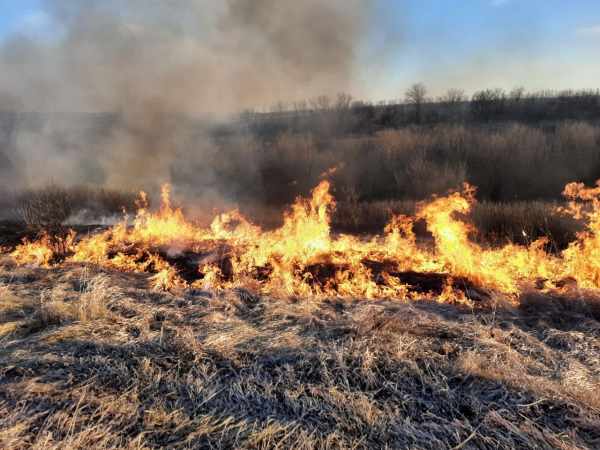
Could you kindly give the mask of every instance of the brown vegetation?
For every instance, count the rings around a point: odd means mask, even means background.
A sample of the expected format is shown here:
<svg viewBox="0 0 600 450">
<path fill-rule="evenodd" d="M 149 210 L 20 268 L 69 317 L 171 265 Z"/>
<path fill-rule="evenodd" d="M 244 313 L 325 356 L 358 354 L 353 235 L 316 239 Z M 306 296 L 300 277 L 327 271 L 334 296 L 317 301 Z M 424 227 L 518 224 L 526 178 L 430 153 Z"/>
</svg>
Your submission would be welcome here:
<svg viewBox="0 0 600 450">
<path fill-rule="evenodd" d="M 600 128 L 586 123 L 562 123 L 550 128 L 513 123 L 495 126 L 438 125 L 385 130 L 370 136 L 323 137 L 315 130 L 308 134 L 298 134 L 288 131 L 265 140 L 249 137 L 223 139 L 205 161 L 212 168 L 216 186 L 222 186 L 241 202 L 272 206 L 292 203 L 296 195 L 304 195 L 318 183 L 318 175 L 342 162 L 346 165 L 331 178 L 339 189 L 354 189 L 362 202 L 389 200 L 421 200 L 432 194 L 443 194 L 449 189 L 458 187 L 465 181 L 478 187 L 477 198 L 481 201 L 561 200 L 561 191 L 567 183 L 576 180 L 591 184 L 598 178 L 600 163 Z"/>
<path fill-rule="evenodd" d="M 150 291 L 148 275 L 99 271 L 99 265 L 85 266 L 74 263 L 46 270 L 14 267 L 8 257 L 0 263 L 0 448 L 386 448 L 597 448 L 600 443 L 600 324 L 600 298 L 566 278 L 557 281 L 557 290 L 544 291 L 543 280 L 520 293 L 518 307 L 508 305 L 507 297 L 494 291 L 461 306 L 436 303 L 443 290 L 422 290 L 418 302 L 338 297 L 258 296 L 243 289 Z M 597 180 L 600 166 L 600 128 L 584 121 L 553 124 L 487 123 L 532 104 L 520 87 L 508 95 L 498 90 L 481 91 L 467 105 L 462 90 L 452 90 L 442 100 L 443 112 L 435 112 L 421 84 L 406 93 L 416 111 L 393 104 L 375 106 L 339 92 L 334 108 L 328 95 L 305 102 L 273 104 L 269 127 L 282 116 L 285 126 L 265 132 L 265 121 L 250 110 L 234 133 L 225 133 L 203 154 L 213 182 L 242 204 L 250 219 L 277 226 L 284 206 L 316 185 L 322 173 L 329 171 L 337 207 L 332 223 L 334 231 L 381 231 L 393 214 L 413 215 L 418 201 L 468 182 L 480 187 L 469 219 L 479 231 L 472 238 L 492 244 L 530 243 L 543 236 L 550 237 L 548 251 L 564 249 L 582 227 L 574 218 L 555 213 L 566 182 Z M 77 219 L 89 222 L 133 207 L 133 195 L 114 190 L 48 185 L 3 197 L 3 209 L 16 210 L 30 236 L 47 234 L 59 248 L 70 238 L 68 223 Z M 585 105 L 579 93 L 563 94 L 557 107 L 574 118 Z M 0 252 L 14 249 L 14 228 L 1 228 Z M 428 277 L 440 279 L 441 274 L 402 273 L 402 277 Z M 427 235 L 422 219 L 414 224 L 420 238 Z M 403 119 L 425 124 L 394 129 Z M 466 109 L 477 124 L 460 123 Z M 445 115 L 451 124 L 436 123 Z M 161 278 L 158 267 L 151 276 Z M 196 260 L 192 271 L 199 276 Z"/>
<path fill-rule="evenodd" d="M 584 292 L 570 298 L 537 293 L 526 296 L 520 309 L 486 307 L 474 310 L 425 300 L 415 303 L 386 300 L 371 302 L 341 298 L 316 301 L 256 297 L 242 290 L 210 294 L 198 291 L 175 294 L 148 292 L 144 275 L 116 273 L 94 274 L 82 267 L 57 268 L 50 271 L 15 268 L 7 263 L 0 275 L 0 445 L 6 449 L 105 448 L 439 448 L 537 448 L 590 449 L 599 446 L 600 392 L 600 346 L 598 298 Z"/>
</svg>

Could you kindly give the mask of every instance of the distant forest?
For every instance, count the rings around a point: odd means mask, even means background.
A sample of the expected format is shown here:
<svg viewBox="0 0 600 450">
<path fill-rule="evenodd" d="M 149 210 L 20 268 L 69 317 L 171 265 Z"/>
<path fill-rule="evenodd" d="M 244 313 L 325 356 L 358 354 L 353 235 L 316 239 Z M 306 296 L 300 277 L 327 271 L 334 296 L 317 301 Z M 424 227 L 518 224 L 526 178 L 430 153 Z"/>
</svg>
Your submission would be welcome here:
<svg viewBox="0 0 600 450">
<path fill-rule="evenodd" d="M 383 129 L 398 128 L 412 124 L 423 125 L 433 125 L 441 123 L 462 123 L 477 124 L 501 121 L 514 121 L 526 124 L 557 121 L 600 121 L 600 89 L 584 89 L 548 90 L 529 92 L 522 86 L 515 87 L 509 92 L 500 88 L 492 88 L 478 91 L 469 97 L 462 88 L 450 88 L 442 97 L 428 97 L 428 88 L 422 83 L 415 83 L 407 90 L 403 99 L 384 100 L 375 103 L 356 99 L 346 92 L 340 92 L 335 96 L 322 95 L 309 100 L 302 100 L 290 103 L 279 101 L 262 111 L 246 109 L 239 112 L 239 121 L 260 136 L 274 136 L 283 131 L 295 133 L 317 133 L 323 135 L 372 134 Z M 231 129 L 231 124 L 220 129 L 225 133 Z"/>
</svg>

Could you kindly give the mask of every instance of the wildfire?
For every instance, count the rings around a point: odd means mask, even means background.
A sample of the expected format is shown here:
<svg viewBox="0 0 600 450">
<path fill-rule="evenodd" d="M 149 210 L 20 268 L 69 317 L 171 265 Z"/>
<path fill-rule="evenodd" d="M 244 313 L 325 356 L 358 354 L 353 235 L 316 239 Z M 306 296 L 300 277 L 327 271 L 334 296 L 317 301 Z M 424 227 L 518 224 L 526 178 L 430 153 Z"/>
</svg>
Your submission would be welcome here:
<svg viewBox="0 0 600 450">
<path fill-rule="evenodd" d="M 323 180 L 312 192 L 312 198 L 298 198 L 285 215 L 283 227 L 268 232 L 246 220 L 237 210 L 217 216 L 209 227 L 205 228 L 186 220 L 181 209 L 173 209 L 170 202 L 168 185 L 163 185 L 162 204 L 156 212 L 148 211 L 146 194 L 141 191 L 136 217 L 129 226 L 127 216 L 118 224 L 102 233 L 85 236 L 77 243 L 73 232 L 61 245 L 67 251 L 67 261 L 90 263 L 138 273 L 151 273 L 150 281 L 155 289 L 162 290 L 193 288 L 208 290 L 243 287 L 274 295 L 340 295 L 345 296 L 417 298 L 434 292 L 441 301 L 466 302 L 469 298 L 469 287 L 499 291 L 518 301 L 518 296 L 524 286 L 541 284 L 546 288 L 557 288 L 561 280 L 572 279 L 582 288 L 600 290 L 600 180 L 594 189 L 573 183 L 567 186 L 563 194 L 571 200 L 569 207 L 561 211 L 586 220 L 586 228 L 560 255 L 545 252 L 546 241 L 542 239 L 525 246 L 510 244 L 500 248 L 485 248 L 470 241 L 469 236 L 474 230 L 461 218 L 468 214 L 475 201 L 475 189 L 467 184 L 460 190 L 419 203 L 414 217 L 394 216 L 381 234 L 368 240 L 349 235 L 331 236 L 330 215 L 336 208 L 329 181 Z M 32 242 L 26 240 L 11 254 L 17 263 L 45 267 L 57 262 L 56 239 L 43 236 Z M 435 241 L 435 249 L 424 248 L 418 244 L 413 228 L 415 220 L 424 220 Z M 430 288 L 419 286 L 421 278 L 430 274 Z M 189 271 L 189 261 L 195 261 L 196 267 Z"/>
<path fill-rule="evenodd" d="M 329 177 L 335 173 L 339 170 L 343 169 L 345 167 L 345 163 L 344 162 L 340 162 L 336 167 L 330 168 L 319 176 L 321 179 Z"/>
</svg>

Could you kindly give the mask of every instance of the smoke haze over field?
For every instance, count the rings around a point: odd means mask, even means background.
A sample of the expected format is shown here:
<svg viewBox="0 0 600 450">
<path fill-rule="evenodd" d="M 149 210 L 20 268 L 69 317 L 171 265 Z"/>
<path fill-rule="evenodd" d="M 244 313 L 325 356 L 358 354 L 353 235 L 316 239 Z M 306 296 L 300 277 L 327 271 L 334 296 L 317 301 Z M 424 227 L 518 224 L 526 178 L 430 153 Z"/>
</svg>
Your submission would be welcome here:
<svg viewBox="0 0 600 450">
<path fill-rule="evenodd" d="M 175 0 L 167 2 L 154 0 L 49 0 L 45 3 L 47 35 L 34 37 L 24 34 L 11 35 L 0 48 L 0 108 L 4 110 L 0 140 L 0 168 L 3 179 L 11 185 L 43 182 L 50 177 L 70 183 L 92 183 L 126 187 L 171 181 L 171 171 L 196 165 L 202 169 L 196 184 L 211 186 L 211 170 L 202 166 L 203 153 L 212 143 L 193 139 L 182 115 L 191 116 L 207 113 L 232 113 L 242 108 L 268 105 L 277 100 L 289 101 L 350 88 L 352 69 L 357 46 L 366 31 L 369 0 L 226 0 Z M 56 111 L 117 114 L 71 118 L 67 116 L 10 116 L 11 111 Z"/>
<path fill-rule="evenodd" d="M 146 110 L 148 106 L 166 111 L 193 113 L 235 112 L 239 108 L 267 105 L 276 100 L 289 101 L 349 87 L 356 46 L 365 33 L 369 6 L 367 0 L 310 0 L 299 2 L 292 0 L 176 0 L 172 1 L 110 0 L 53 0 L 48 3 L 53 36 L 36 41 L 22 35 L 13 36 L 1 49 L 0 89 L 19 95 L 25 109 L 41 111 L 111 112 L 121 110 Z"/>
<path fill-rule="evenodd" d="M 593 2 L 494 1 L 468 0 L 463 2 L 372 0 L 0 0 L 0 188 L 40 184 L 52 179 L 65 184 L 87 184 L 125 189 L 155 189 L 163 183 L 172 182 L 174 194 L 212 205 L 260 199 L 275 190 L 290 190 L 284 197 L 307 193 L 318 171 L 341 163 L 324 157 L 334 139 L 369 135 L 421 121 L 402 107 L 385 111 L 363 104 L 343 114 L 310 113 L 275 117 L 273 121 L 246 114 L 243 122 L 233 114 L 245 108 L 263 108 L 280 101 L 291 109 L 293 101 L 308 100 L 324 94 L 334 98 L 340 90 L 352 94 L 355 100 L 403 100 L 406 89 L 421 80 L 427 88 L 426 102 L 453 88 L 462 88 L 468 98 L 477 90 L 509 91 L 518 84 L 529 90 L 595 87 L 598 70 L 600 8 Z M 499 120 L 523 119 L 525 113 L 539 121 L 556 119 L 558 113 L 568 120 L 584 119 L 594 106 L 528 104 L 512 104 L 512 117 L 497 109 Z M 427 125 L 443 122 L 447 110 L 427 107 L 422 116 Z M 466 106 L 461 117 L 485 122 L 488 113 L 475 114 Z M 351 146 L 360 142 L 356 139 L 338 144 Z M 455 110 L 447 122 L 457 121 Z"/>
</svg>

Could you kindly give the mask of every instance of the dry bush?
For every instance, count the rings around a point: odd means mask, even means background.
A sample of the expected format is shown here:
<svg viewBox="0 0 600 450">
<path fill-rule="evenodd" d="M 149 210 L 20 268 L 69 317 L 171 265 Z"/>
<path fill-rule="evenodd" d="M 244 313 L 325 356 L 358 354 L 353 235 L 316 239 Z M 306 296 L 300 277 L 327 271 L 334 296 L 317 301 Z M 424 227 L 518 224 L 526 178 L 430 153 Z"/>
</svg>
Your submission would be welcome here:
<svg viewBox="0 0 600 450">
<path fill-rule="evenodd" d="M 108 188 L 101 188 L 96 190 L 92 189 L 90 195 L 91 200 L 97 203 L 100 208 L 100 213 L 105 214 L 112 214 L 122 212 L 123 208 L 127 211 L 136 211 L 135 199 L 136 197 L 133 192 L 125 192 L 121 190 Z"/>
<path fill-rule="evenodd" d="M 65 240 L 69 231 L 66 224 L 81 221 L 93 221 L 122 212 L 124 207 L 127 211 L 136 211 L 135 194 L 122 191 L 117 189 L 77 186 L 67 187 L 54 182 L 38 187 L 15 192 L 12 207 L 18 217 L 23 223 L 28 232 L 38 235 L 45 233 L 59 238 L 56 243 L 59 253 L 65 249 L 59 247 Z"/>
<path fill-rule="evenodd" d="M 478 197 L 482 200 L 503 201 L 547 199 L 559 200 L 566 183 L 578 180 L 595 181 L 600 163 L 600 128 L 586 123 L 563 123 L 554 131 L 544 131 L 540 128 L 512 123 L 492 126 L 439 125 L 432 128 L 414 126 L 398 130 L 385 130 L 372 137 L 360 137 L 352 146 L 349 139 L 333 140 L 321 158 L 346 162 L 346 168 L 335 177 L 336 182 L 353 185 L 361 192 L 363 200 L 404 199 L 421 200 L 431 194 L 465 181 L 478 187 Z"/>
<path fill-rule="evenodd" d="M 505 244 L 509 242 L 526 245 L 542 237 L 548 237 L 551 251 L 567 247 L 568 243 L 574 240 L 576 232 L 582 230 L 583 224 L 571 216 L 555 213 L 558 203 L 541 201 L 507 203 L 503 202 L 485 202 L 473 204 L 471 212 L 464 218 L 474 225 L 478 232 L 474 239 L 495 244 Z M 381 232 L 393 215 L 403 214 L 409 216 L 414 214 L 417 202 L 409 200 L 360 201 L 355 192 L 342 189 L 337 195 L 341 198 L 332 219 L 332 227 L 348 231 L 362 231 Z M 415 231 L 420 235 L 425 235 L 425 224 L 418 220 L 415 224 Z"/>
<path fill-rule="evenodd" d="M 479 232 L 479 238 L 500 243 L 512 242 L 523 244 L 528 244 L 542 237 L 549 237 L 551 244 L 564 249 L 567 244 L 576 238 L 576 232 L 582 230 L 582 224 L 571 216 L 557 213 L 556 209 L 559 205 L 554 202 L 534 201 L 509 203 L 503 202 L 484 202 L 473 205 L 470 217 Z"/>
<path fill-rule="evenodd" d="M 344 197 L 338 204 L 338 206 L 332 218 L 332 225 L 334 229 L 340 229 L 346 231 L 367 231 L 380 233 L 390 221 L 393 215 L 401 214 L 409 216 L 415 212 L 416 202 L 408 200 L 384 201 L 385 200 L 370 202 L 358 201 L 352 190 L 349 197 Z M 422 230 L 421 226 L 418 230 Z"/>
<path fill-rule="evenodd" d="M 39 308 L 31 318 L 28 324 L 28 331 L 33 332 L 53 326 L 59 325 L 64 321 L 68 321 L 73 319 L 73 309 L 68 303 L 64 301 L 65 291 L 61 292 L 61 287 L 56 287 L 50 290 L 44 291 L 40 294 L 40 301 Z"/>
<path fill-rule="evenodd" d="M 426 198 L 433 194 L 441 195 L 451 190 L 458 190 L 466 180 L 466 165 L 463 161 L 451 162 L 447 161 L 441 164 L 435 162 L 422 157 L 416 157 L 409 160 L 405 170 L 394 173 L 394 178 L 410 199 Z"/>
<path fill-rule="evenodd" d="M 70 228 L 64 225 L 67 219 L 79 212 L 83 206 L 81 193 L 66 188 L 53 182 L 36 189 L 30 189 L 21 193 L 17 199 L 18 205 L 16 212 L 27 231 L 38 236 L 48 236 L 55 253 L 60 254 L 64 253 L 68 250 L 67 243 L 70 233 Z"/>
<path fill-rule="evenodd" d="M 348 229 L 357 228 L 361 218 L 359 211 L 359 205 L 360 193 L 356 191 L 355 186 L 346 186 L 341 188 L 339 197 L 341 197 L 338 203 L 338 207 L 335 216 L 337 220 L 344 229 Z"/>
<path fill-rule="evenodd" d="M 79 321 L 84 321 L 100 319 L 105 317 L 112 303 L 121 297 L 121 292 L 119 288 L 112 286 L 108 276 L 100 274 L 82 283 L 81 291 L 75 303 L 76 311 L 75 318 Z"/>
</svg>

